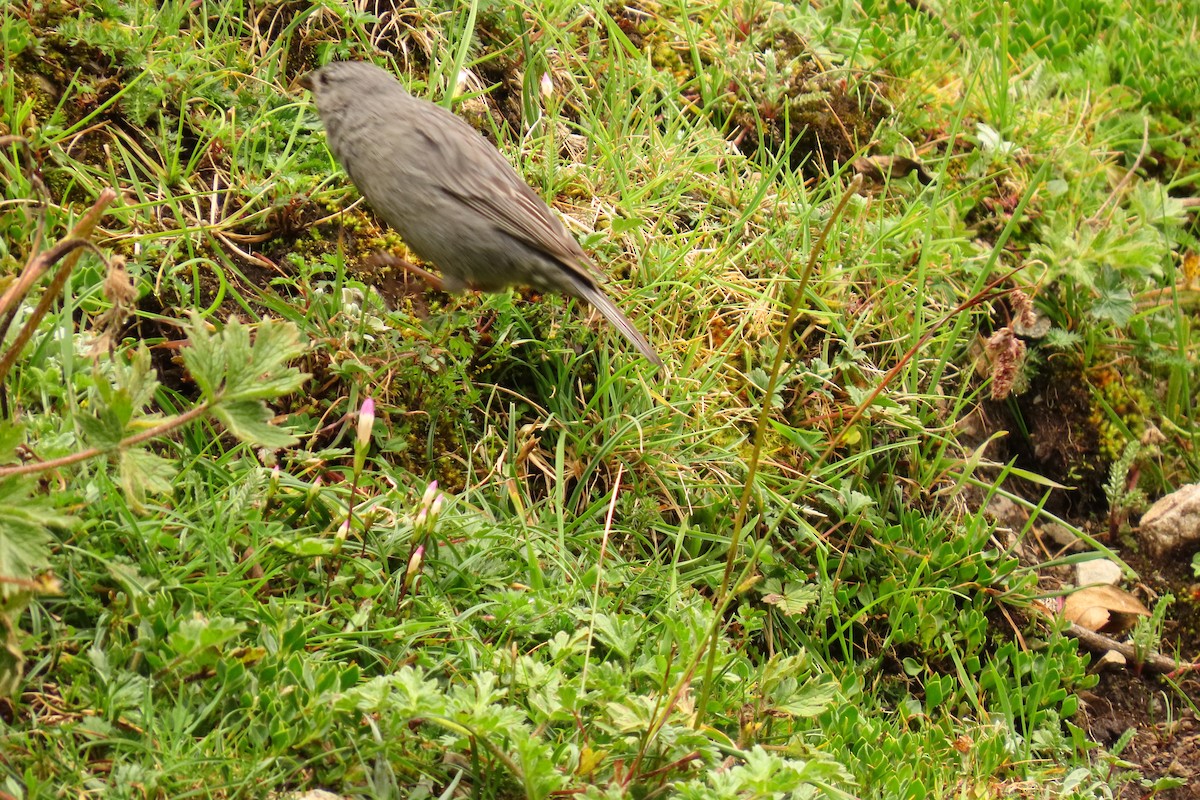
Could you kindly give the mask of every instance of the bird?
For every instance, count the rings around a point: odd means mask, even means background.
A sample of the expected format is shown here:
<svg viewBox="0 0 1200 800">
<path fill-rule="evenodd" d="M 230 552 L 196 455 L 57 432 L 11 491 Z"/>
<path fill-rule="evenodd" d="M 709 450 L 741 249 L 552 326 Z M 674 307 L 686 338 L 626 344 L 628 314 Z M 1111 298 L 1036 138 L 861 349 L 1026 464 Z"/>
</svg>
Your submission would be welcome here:
<svg viewBox="0 0 1200 800">
<path fill-rule="evenodd" d="M 391 73 L 369 62 L 335 61 L 305 74 L 299 81 L 311 91 L 332 154 L 376 213 L 400 235 L 410 250 L 440 269 L 445 290 L 455 293 L 469 288 L 492 293 L 517 285 L 579 298 L 594 307 L 657 368 L 664 364 L 650 343 L 600 287 L 598 274 L 591 260 L 539 195 L 525 182 L 494 145 L 462 119 L 441 106 L 412 95 Z"/>
</svg>

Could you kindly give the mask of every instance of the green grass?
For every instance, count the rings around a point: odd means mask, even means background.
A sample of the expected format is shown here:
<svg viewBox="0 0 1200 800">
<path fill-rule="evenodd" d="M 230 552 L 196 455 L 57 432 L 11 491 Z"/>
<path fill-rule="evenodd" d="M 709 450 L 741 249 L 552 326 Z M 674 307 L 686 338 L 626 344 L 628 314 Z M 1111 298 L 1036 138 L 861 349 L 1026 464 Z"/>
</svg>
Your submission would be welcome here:
<svg viewBox="0 0 1200 800">
<path fill-rule="evenodd" d="M 1094 684 L 1085 654 L 1032 606 L 1047 590 L 1024 544 L 1035 523 L 1006 536 L 982 509 L 998 493 L 1051 520 L 1058 480 L 1102 498 L 1110 465 L 1153 425 L 1166 440 L 1136 454 L 1142 492 L 1150 498 L 1196 478 L 1195 224 L 1178 197 L 1194 191 L 1197 87 L 1186 54 L 1196 35 L 1171 6 L 1093 2 L 1087 23 L 1051 4 L 1021 13 L 984 1 L 935 14 L 906 6 L 697 2 L 630 9 L 596 3 L 418 5 L 381 20 L 334 4 L 270 5 L 129 1 L 74 8 L 52 2 L 0 9 L 4 149 L 0 257 L 10 275 L 67 233 L 107 186 L 118 194 L 46 316 L 19 307 L 8 335 L 35 326 L 5 381 L 8 419 L 0 428 L 0 471 L 0 618 L 8 637 L 0 665 L 0 790 L 12 796 L 226 797 L 323 788 L 348 796 L 515 797 L 1101 797 L 1141 777 L 1076 726 L 1077 692 Z M 583 307 L 526 292 L 448 298 L 371 270 L 371 253 L 400 243 L 379 226 L 328 154 L 314 108 L 293 79 L 318 62 L 371 56 L 421 94 L 451 105 L 492 138 L 610 275 L 610 289 L 668 362 L 657 375 Z M 1075 379 L 1097 444 L 1051 476 L 1023 456 L 1040 388 Z M 997 400 L 981 342 L 1010 324 L 1021 288 L 1053 327 L 1027 341 L 1011 396 Z M 852 188 L 855 157 L 917 156 L 938 180 L 926 187 L 909 175 Z M 1065 520 L 1073 526 L 1137 512 L 1133 491 Z M 114 308 L 130 316 L 113 348 L 92 346 L 97 319 Z M 124 256 L 136 299 L 114 295 L 110 265 Z M 980 409 L 1010 430 L 1005 439 L 971 422 Z M 360 430 L 357 414 L 370 396 L 375 424 Z M 1040 21 L 1059 26 L 1053 42 L 1037 38 Z"/>
</svg>

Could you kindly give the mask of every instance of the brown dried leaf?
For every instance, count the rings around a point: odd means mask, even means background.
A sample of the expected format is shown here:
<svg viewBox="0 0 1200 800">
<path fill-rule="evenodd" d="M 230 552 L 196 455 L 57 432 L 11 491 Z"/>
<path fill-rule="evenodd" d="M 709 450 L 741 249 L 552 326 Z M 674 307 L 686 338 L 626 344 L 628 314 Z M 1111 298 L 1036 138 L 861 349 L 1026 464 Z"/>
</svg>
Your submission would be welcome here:
<svg viewBox="0 0 1200 800">
<path fill-rule="evenodd" d="M 1132 627 L 1135 616 L 1150 616 L 1150 612 L 1140 601 L 1124 590 L 1111 586 L 1090 586 L 1078 590 L 1067 596 L 1061 613 L 1066 619 L 1090 630 L 1112 634 L 1118 634 Z"/>
</svg>

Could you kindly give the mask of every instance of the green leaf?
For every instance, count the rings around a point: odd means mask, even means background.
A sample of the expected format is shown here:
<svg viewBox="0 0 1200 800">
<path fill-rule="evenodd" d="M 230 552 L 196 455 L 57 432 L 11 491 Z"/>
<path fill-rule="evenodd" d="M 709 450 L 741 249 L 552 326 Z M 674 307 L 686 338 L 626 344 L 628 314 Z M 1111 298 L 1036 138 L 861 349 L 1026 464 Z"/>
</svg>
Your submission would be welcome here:
<svg viewBox="0 0 1200 800">
<path fill-rule="evenodd" d="M 14 477 L 0 479 L 0 578 L 27 581 L 48 563 L 49 528 L 71 528 L 77 523 L 73 518 L 57 514 L 43 498 L 33 496 L 30 490 L 34 484 L 30 481 Z M 0 580 L 0 598 L 6 597 L 10 587 Z"/>
<path fill-rule="evenodd" d="M 49 527 L 69 528 L 76 523 L 72 518 L 57 514 L 43 498 L 31 495 L 32 481 L 18 477 L 0 478 L 0 696 L 10 696 L 18 690 L 23 679 L 25 662 L 16 623 L 36 591 L 30 581 L 49 564 Z"/>
<path fill-rule="evenodd" d="M 342 542 L 332 537 L 299 537 L 290 539 L 277 538 L 272 541 L 273 545 L 285 552 L 304 558 L 315 558 L 335 555 L 342 549 Z"/>
<path fill-rule="evenodd" d="M 426 678 L 413 667 L 406 665 L 393 673 L 377 677 L 348 691 L 335 699 L 335 707 L 341 710 L 374 713 L 386 713 L 402 719 L 445 714 L 446 700 L 436 681 Z"/>
<path fill-rule="evenodd" d="M 219 617 L 211 619 L 196 618 L 184 620 L 168 638 L 168 644 L 175 653 L 177 659 L 190 663 L 192 667 L 208 667 L 216 663 L 225 645 L 235 641 L 246 628 L 246 624 L 227 617 Z"/>
<path fill-rule="evenodd" d="M 793 717 L 810 718 L 818 715 L 831 706 L 838 693 L 838 685 L 831 680 L 815 680 L 793 687 L 784 684 L 781 689 L 793 689 L 793 691 L 780 691 L 773 699 L 772 710 Z"/>
<path fill-rule="evenodd" d="M 171 482 L 177 470 L 173 462 L 141 448 L 130 448 L 121 453 L 119 461 L 119 480 L 125 494 L 132 502 L 137 510 L 141 510 L 148 493 L 159 494 L 170 494 L 173 488 Z"/>
<path fill-rule="evenodd" d="M 143 346 L 135 351 L 127 364 L 117 360 L 112 361 L 112 379 L 108 379 L 96 368 L 93 373 L 96 396 L 94 416 L 78 416 L 77 421 L 85 440 L 91 445 L 107 451 L 116 448 L 122 440 L 134 432 L 132 428 L 159 420 L 160 414 L 138 414 L 152 402 L 159 384 L 152 366 L 149 351 Z"/>
<path fill-rule="evenodd" d="M 198 316 L 194 315 L 191 323 L 187 328 L 189 345 L 181 350 L 180 355 L 187 369 L 206 400 L 216 400 L 223 385 L 226 371 L 226 351 L 216 334 L 212 333 Z M 226 338 L 230 337 L 229 328 L 241 328 L 235 319 L 226 328 Z"/>
<path fill-rule="evenodd" d="M 20 638 L 11 620 L 17 615 L 11 615 L 0 613 L 0 697 L 10 697 L 15 695 L 20 688 L 25 669 L 25 658 L 23 652 L 20 648 Z M 22 608 L 26 603 L 21 603 Z"/>
<path fill-rule="evenodd" d="M 105 450 L 113 449 L 118 445 L 123 437 L 125 429 L 124 423 L 112 409 L 106 407 L 98 410 L 97 415 L 92 417 L 80 416 L 76 420 L 80 428 L 85 442 L 92 446 Z"/>
<path fill-rule="evenodd" d="M 272 448 L 279 448 L 292 446 L 297 442 L 297 438 L 276 426 L 269 424 L 273 415 L 263 402 L 247 400 L 236 402 L 224 402 L 213 406 L 212 410 L 214 414 L 231 433 L 243 441 L 263 447 Z"/>
<path fill-rule="evenodd" d="M 1096 286 L 1100 296 L 1090 310 L 1090 314 L 1097 319 L 1109 321 L 1119 327 L 1125 326 L 1137 310 L 1132 295 L 1126 286 L 1124 278 L 1115 270 L 1105 267 Z"/>
<path fill-rule="evenodd" d="M 639 626 L 631 619 L 600 612 L 595 615 L 595 630 L 596 638 L 619 655 L 624 660 L 628 660 L 639 641 L 638 636 Z"/>
<path fill-rule="evenodd" d="M 259 324 L 252 344 L 248 327 L 233 319 L 219 332 L 211 335 L 204 325 L 194 321 L 190 334 L 191 346 L 183 350 L 184 361 L 196 382 L 210 400 L 269 399 L 298 389 L 309 376 L 287 366 L 289 361 L 303 354 L 305 348 L 300 342 L 297 328 L 291 323 L 268 320 Z"/>
<path fill-rule="evenodd" d="M 806 584 L 798 586 L 789 586 L 784 588 L 782 592 L 764 594 L 763 602 L 777 606 L 785 616 L 795 616 L 805 613 L 811 604 L 819 599 L 819 590 L 814 586 Z"/>
<path fill-rule="evenodd" d="M 244 385 L 237 394 L 238 398 L 262 399 L 296 391 L 309 377 L 286 364 L 303 354 L 306 348 L 300 343 L 298 330 L 294 324 L 267 320 L 259 325 L 254 341 L 250 361 L 244 374 Z"/>
<path fill-rule="evenodd" d="M 132 355 L 128 364 L 124 364 L 118 361 L 114 362 L 114 382 L 127 395 L 130 406 L 135 409 L 144 409 L 152 403 L 160 384 L 153 366 L 149 350 L 142 344 Z"/>
<path fill-rule="evenodd" d="M 24 427 L 4 418 L 0 423 L 0 463 L 8 463 L 16 460 L 16 448 L 25 442 L 25 431 Z"/>
<path fill-rule="evenodd" d="M 304 352 L 296 327 L 291 323 L 266 320 L 258 326 L 252 344 L 250 329 L 235 319 L 214 334 L 196 317 L 188 329 L 191 345 L 181 353 L 186 366 L 212 407 L 213 414 L 239 439 L 263 447 L 276 448 L 294 445 L 298 439 L 270 424 L 272 416 L 264 401 L 298 390 L 309 377 L 286 364 Z"/>
</svg>

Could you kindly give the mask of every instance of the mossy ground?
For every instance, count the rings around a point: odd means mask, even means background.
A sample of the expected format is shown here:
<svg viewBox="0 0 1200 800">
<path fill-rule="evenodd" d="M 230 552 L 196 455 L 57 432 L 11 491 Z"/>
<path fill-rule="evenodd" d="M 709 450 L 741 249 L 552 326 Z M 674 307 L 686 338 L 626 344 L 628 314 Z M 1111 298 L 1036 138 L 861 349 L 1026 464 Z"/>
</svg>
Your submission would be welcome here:
<svg viewBox="0 0 1200 800">
<path fill-rule="evenodd" d="M 7 672 L 19 690 L 0 704 L 0 790 L 12 796 L 226 797 L 322 787 L 350 796 L 1025 797 L 1187 797 L 1195 763 L 1196 680 L 1124 671 L 1102 673 L 1035 603 L 1059 587 L 1063 556 L 1041 534 L 1052 521 L 1117 552 L 1141 576 L 1124 584 L 1149 605 L 1175 600 L 1138 639 L 1186 661 L 1200 650 L 1191 562 L 1156 563 L 1137 552 L 1137 502 L 1196 480 L 1196 152 L 1195 26 L 1173 5 L 1092 1 L 1068 15 L 1055 3 L 869 4 L 245 4 L 54 1 L 7 4 L 0 12 L 3 114 L 2 264 L 13 275 L 110 187 L 119 193 L 92 239 L 107 261 L 124 256 L 138 299 L 113 351 L 90 347 L 93 322 L 114 305 L 99 258 L 86 256 L 5 382 L 12 422 L 0 431 L 8 463 L 50 461 L 105 442 L 104 455 L 3 484 L 0 575 L 11 579 Z M 498 145 L 603 266 L 618 301 L 661 350 L 669 368 L 656 375 L 583 307 L 530 292 L 453 296 L 427 289 L 377 254 L 407 255 L 333 163 L 299 74 L 332 58 L 373 58 L 417 91 L 454 108 Z M 263 371 L 264 390 L 233 410 L 181 354 L 236 317 L 260 331 L 278 319 L 303 343 L 304 389 L 290 392 L 277 365 Z M 1016 325 L 1019 291 L 1049 324 L 999 356 L 986 343 Z M 263 401 L 297 442 L 263 447 L 254 416 Z M 1114 463 L 1142 440 L 1127 493 L 1111 491 Z M 145 443 L 136 434 L 190 410 L 212 411 Z M 230 338 L 230 361 L 271 360 Z M 998 522 L 988 508 L 1002 494 L 1020 513 Z M 355 427 L 369 396 L 376 422 L 364 436 Z M 145 343 L 157 387 L 136 369 Z"/>
</svg>

